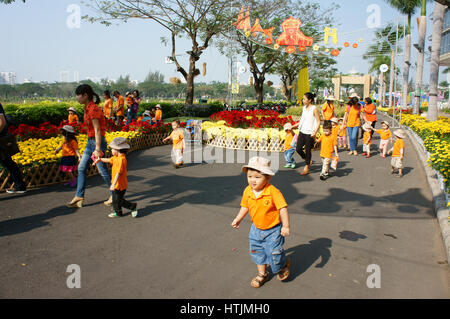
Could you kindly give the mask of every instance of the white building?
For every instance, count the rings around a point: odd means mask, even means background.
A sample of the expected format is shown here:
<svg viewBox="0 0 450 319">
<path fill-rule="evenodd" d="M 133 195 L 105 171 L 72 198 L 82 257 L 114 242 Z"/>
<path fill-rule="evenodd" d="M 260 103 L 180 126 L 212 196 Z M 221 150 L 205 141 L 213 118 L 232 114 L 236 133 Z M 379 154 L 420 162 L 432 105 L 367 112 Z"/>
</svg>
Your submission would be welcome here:
<svg viewBox="0 0 450 319">
<path fill-rule="evenodd" d="M 69 71 L 60 71 L 60 82 L 63 83 L 68 83 L 69 81 L 69 75 L 70 75 Z"/>
<path fill-rule="evenodd" d="M 16 83 L 16 74 L 13 72 L 0 72 L 0 84 L 4 84 L 15 85 Z"/>
</svg>

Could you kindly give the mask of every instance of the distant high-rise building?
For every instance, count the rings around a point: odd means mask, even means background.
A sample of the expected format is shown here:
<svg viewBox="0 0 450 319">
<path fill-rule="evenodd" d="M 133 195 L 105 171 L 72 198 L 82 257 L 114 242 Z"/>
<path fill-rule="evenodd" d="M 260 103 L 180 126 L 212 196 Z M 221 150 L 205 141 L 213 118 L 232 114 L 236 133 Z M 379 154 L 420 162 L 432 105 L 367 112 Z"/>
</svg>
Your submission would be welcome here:
<svg viewBox="0 0 450 319">
<path fill-rule="evenodd" d="M 79 73 L 78 71 L 74 71 L 73 76 L 73 82 L 79 82 Z"/>
<path fill-rule="evenodd" d="M 13 72 L 0 72 L 0 84 L 4 84 L 15 85 L 16 83 L 16 74 Z"/>
<path fill-rule="evenodd" d="M 445 13 L 443 25 L 442 40 L 441 44 L 440 61 L 440 66 L 450 66 L 450 9 L 448 8 L 447 8 Z"/>
<path fill-rule="evenodd" d="M 60 81 L 61 83 L 65 83 L 69 82 L 69 78 L 70 74 L 69 71 L 60 71 Z"/>
</svg>

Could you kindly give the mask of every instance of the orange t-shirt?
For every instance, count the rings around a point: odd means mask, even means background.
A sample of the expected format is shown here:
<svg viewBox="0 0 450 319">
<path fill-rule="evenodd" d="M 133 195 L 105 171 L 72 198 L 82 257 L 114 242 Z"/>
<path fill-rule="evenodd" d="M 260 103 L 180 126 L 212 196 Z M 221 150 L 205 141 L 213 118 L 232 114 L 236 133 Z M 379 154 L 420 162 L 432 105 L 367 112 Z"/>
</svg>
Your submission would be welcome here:
<svg viewBox="0 0 450 319">
<path fill-rule="evenodd" d="M 372 114 L 375 110 L 375 105 L 371 104 L 369 104 L 364 107 L 365 119 L 368 121 L 372 122 L 377 121 L 377 116 L 376 114 Z"/>
<path fill-rule="evenodd" d="M 279 210 L 288 206 L 281 192 L 276 188 L 268 183 L 258 198 L 256 198 L 250 185 L 244 191 L 241 203 L 241 207 L 248 208 L 252 223 L 259 229 L 266 230 L 275 227 L 281 223 Z"/>
<path fill-rule="evenodd" d="M 337 140 L 339 129 L 340 127 L 338 126 L 334 126 L 336 127 L 332 127 L 332 133 L 333 137 Z"/>
<path fill-rule="evenodd" d="M 360 125 L 360 110 L 359 112 L 358 108 L 350 107 L 350 110 L 348 111 L 347 126 L 348 127 L 359 127 Z"/>
<path fill-rule="evenodd" d="M 285 145 L 285 151 L 290 150 L 292 148 L 291 145 L 292 141 L 294 137 L 294 133 L 292 132 L 290 132 L 286 134 Z"/>
<path fill-rule="evenodd" d="M 372 136 L 370 131 L 368 132 L 365 131 L 363 137 L 363 143 L 366 144 L 370 144 L 371 142 L 371 138 Z"/>
<path fill-rule="evenodd" d="M 327 136 L 323 133 L 320 138 L 319 137 L 318 142 L 321 142 L 321 151 L 320 156 L 324 158 L 332 158 L 332 155 L 334 150 L 334 146 L 337 146 L 337 140 L 335 139 L 333 134 L 331 134 Z"/>
<path fill-rule="evenodd" d="M 137 119 L 137 123 L 138 122 L 142 121 L 143 117 L 141 116 L 140 115 Z"/>
<path fill-rule="evenodd" d="M 87 134 L 88 138 L 96 137 L 95 136 L 95 131 L 92 122 L 93 119 L 97 119 L 99 122 L 101 136 L 105 136 L 105 132 L 106 130 L 105 125 L 105 121 L 106 121 L 102 111 L 99 107 L 98 105 L 93 102 L 91 102 L 85 107 L 84 122 L 85 127 L 86 126 L 87 130 Z"/>
<path fill-rule="evenodd" d="M 181 129 L 175 129 L 170 135 L 171 140 L 172 138 L 173 144 L 173 149 L 183 149 L 183 143 L 184 135 Z"/>
<path fill-rule="evenodd" d="M 109 99 L 105 101 L 103 107 L 103 112 L 105 117 L 108 118 L 112 115 L 111 112 L 113 106 L 113 102 L 112 99 Z"/>
<path fill-rule="evenodd" d="M 339 134 L 340 137 L 345 137 L 346 135 L 346 128 L 347 128 L 344 124 L 343 129 Z M 340 127 L 341 127 L 339 124 L 339 129 L 340 131 Z"/>
<path fill-rule="evenodd" d="M 114 180 L 117 174 L 119 174 L 119 177 L 117 182 L 115 186 L 113 187 L 117 190 L 125 190 L 128 188 L 127 179 L 127 161 L 125 155 L 126 154 L 120 154 L 117 156 L 113 156 L 109 159 L 109 163 L 111 163 L 112 164 L 111 183 L 115 181 Z"/>
<path fill-rule="evenodd" d="M 123 96 L 120 95 L 117 100 L 116 109 L 116 115 L 119 116 L 124 116 L 124 100 Z"/>
<path fill-rule="evenodd" d="M 78 145 L 77 141 L 73 140 L 69 142 L 64 141 L 61 145 L 62 153 L 62 155 L 63 157 L 68 156 L 75 156 L 76 154 L 76 150 L 78 149 Z"/>
<path fill-rule="evenodd" d="M 155 120 L 161 120 L 162 118 L 162 112 L 159 108 L 157 111 L 156 109 L 155 116 Z"/>
<path fill-rule="evenodd" d="M 326 104 L 323 104 L 322 111 L 324 116 L 324 120 L 331 120 L 331 119 L 333 116 L 334 108 L 334 104 L 328 105 L 328 103 L 324 103 Z"/>
<path fill-rule="evenodd" d="M 78 116 L 75 114 L 71 115 L 70 113 L 68 116 L 68 120 L 69 124 L 72 123 L 77 123 L 79 120 Z"/>
<path fill-rule="evenodd" d="M 380 134 L 380 138 L 383 140 L 387 140 L 392 137 L 392 134 L 390 130 L 389 129 L 385 131 L 386 130 L 381 129 L 380 130 L 376 130 L 377 133 Z"/>
<path fill-rule="evenodd" d="M 405 145 L 403 140 L 401 139 L 397 139 L 394 143 L 392 157 L 402 157 L 401 150 L 403 150 L 403 157 L 405 154 Z"/>
</svg>

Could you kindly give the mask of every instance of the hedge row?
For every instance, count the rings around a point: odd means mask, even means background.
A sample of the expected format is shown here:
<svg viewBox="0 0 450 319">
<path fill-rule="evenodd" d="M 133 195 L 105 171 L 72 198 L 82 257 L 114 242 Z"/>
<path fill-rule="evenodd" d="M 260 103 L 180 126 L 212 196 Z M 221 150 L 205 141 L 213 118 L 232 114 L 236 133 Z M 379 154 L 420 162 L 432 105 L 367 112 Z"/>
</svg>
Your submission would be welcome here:
<svg viewBox="0 0 450 319">
<path fill-rule="evenodd" d="M 46 101 L 33 104 L 5 104 L 3 107 L 8 117 L 15 125 L 22 124 L 37 126 L 45 122 L 49 122 L 54 125 L 58 125 L 62 121 L 67 119 L 68 114 L 67 110 L 70 106 L 75 108 L 81 121 L 84 113 L 84 107 L 78 103 L 74 102 L 57 102 Z M 161 103 L 153 102 L 147 103 L 140 103 L 139 112 L 152 109 L 158 104 L 160 104 L 163 112 L 163 118 L 169 118 L 182 116 L 208 117 L 212 114 L 222 110 L 222 104 L 219 102 L 210 103 L 206 105 L 194 105 L 186 108 L 184 104 L 178 103 L 173 104 L 163 102 Z"/>
</svg>

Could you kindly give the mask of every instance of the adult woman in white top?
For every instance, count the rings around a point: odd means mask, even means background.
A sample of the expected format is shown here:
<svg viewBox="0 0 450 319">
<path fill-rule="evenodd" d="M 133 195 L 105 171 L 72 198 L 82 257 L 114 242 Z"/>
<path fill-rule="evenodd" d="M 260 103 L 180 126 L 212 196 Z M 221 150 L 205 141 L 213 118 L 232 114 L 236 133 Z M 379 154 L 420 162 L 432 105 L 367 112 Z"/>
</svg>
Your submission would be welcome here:
<svg viewBox="0 0 450 319">
<path fill-rule="evenodd" d="M 303 96 L 303 103 L 304 105 L 303 109 L 302 116 L 299 123 L 293 125 L 293 128 L 299 128 L 299 134 L 298 138 L 296 151 L 305 161 L 306 165 L 301 175 L 309 175 L 309 169 L 312 164 L 311 160 L 312 156 L 311 151 L 314 145 L 316 136 L 320 128 L 320 117 L 319 112 L 316 107 L 313 103 L 317 95 L 309 92 Z M 305 150 L 302 148 L 305 147 Z"/>
</svg>

